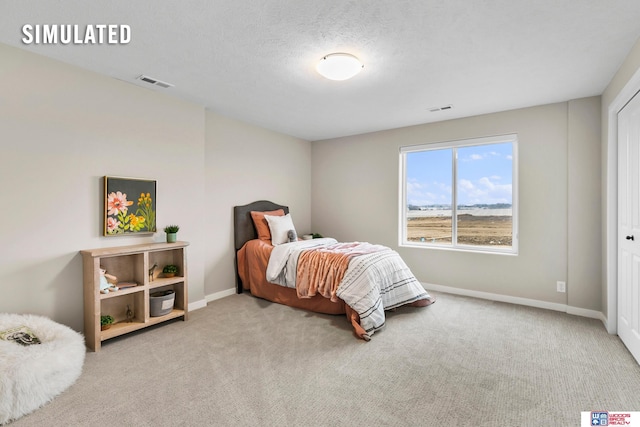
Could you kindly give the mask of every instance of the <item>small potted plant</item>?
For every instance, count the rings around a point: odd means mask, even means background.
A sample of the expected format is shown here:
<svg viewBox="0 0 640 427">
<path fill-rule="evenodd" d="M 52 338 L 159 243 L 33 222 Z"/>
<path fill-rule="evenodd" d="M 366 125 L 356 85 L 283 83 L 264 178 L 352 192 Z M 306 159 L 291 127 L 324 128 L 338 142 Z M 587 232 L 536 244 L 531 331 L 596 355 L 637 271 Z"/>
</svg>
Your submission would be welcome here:
<svg viewBox="0 0 640 427">
<path fill-rule="evenodd" d="M 109 329 L 114 322 L 114 318 L 110 315 L 101 315 L 101 330 L 105 330 Z"/>
<path fill-rule="evenodd" d="M 177 231 L 178 233 L 180 227 L 177 225 L 168 225 L 164 228 L 165 234 L 166 232 L 167 243 L 172 243 L 176 242 L 177 238 Z"/>
<path fill-rule="evenodd" d="M 163 269 L 163 273 L 165 277 L 173 277 L 177 274 L 178 270 L 178 266 L 174 265 L 169 264 L 171 265 L 166 265 Z"/>
</svg>

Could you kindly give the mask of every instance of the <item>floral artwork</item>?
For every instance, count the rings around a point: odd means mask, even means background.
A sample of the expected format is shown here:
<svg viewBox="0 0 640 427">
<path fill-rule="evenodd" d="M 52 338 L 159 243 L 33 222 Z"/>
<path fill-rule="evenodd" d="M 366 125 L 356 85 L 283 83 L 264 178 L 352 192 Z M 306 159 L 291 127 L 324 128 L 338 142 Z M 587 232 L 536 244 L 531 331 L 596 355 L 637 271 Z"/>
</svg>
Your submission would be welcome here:
<svg viewBox="0 0 640 427">
<path fill-rule="evenodd" d="M 121 235 L 135 233 L 152 233 L 156 231 L 156 181 L 128 178 L 104 177 L 105 186 L 104 231 L 105 236 Z"/>
</svg>

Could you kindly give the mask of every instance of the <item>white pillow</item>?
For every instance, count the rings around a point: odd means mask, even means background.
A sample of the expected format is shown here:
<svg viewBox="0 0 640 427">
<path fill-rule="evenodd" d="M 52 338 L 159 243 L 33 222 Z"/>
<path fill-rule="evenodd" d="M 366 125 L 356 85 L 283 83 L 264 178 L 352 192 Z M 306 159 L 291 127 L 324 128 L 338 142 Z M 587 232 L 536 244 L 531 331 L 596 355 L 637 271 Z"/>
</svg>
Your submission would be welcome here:
<svg viewBox="0 0 640 427">
<path fill-rule="evenodd" d="M 290 229 L 296 231 L 290 214 L 286 214 L 285 216 L 274 216 L 266 215 L 264 216 L 270 228 L 272 245 L 278 245 L 290 242 L 289 241 L 288 233 Z"/>
</svg>

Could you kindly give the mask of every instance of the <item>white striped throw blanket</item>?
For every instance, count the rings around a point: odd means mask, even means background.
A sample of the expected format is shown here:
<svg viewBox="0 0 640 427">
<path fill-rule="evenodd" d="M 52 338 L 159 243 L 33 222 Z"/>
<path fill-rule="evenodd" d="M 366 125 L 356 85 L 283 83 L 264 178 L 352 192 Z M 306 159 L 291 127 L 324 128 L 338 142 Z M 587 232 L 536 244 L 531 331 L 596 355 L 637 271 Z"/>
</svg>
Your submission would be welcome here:
<svg viewBox="0 0 640 427">
<path fill-rule="evenodd" d="M 336 296 L 341 299 L 359 314 L 361 325 L 368 335 L 365 340 L 385 325 L 384 311 L 425 299 L 430 299 L 429 295 L 415 277 L 399 255 L 388 247 L 359 242 L 346 244 L 337 243 L 334 239 L 315 239 L 310 241 L 294 242 L 276 246 L 272 251 L 267 270 L 267 278 L 269 282 L 289 287 L 296 288 L 296 277 L 301 269 L 308 268 L 297 264 L 303 252 L 317 250 L 329 252 L 334 248 L 348 258 L 348 266 L 338 285 L 333 287 L 332 291 L 321 284 L 318 292 L 328 297 Z M 304 297 L 315 296 L 315 288 L 310 292 L 302 291 Z M 331 271 L 331 268 L 324 267 L 320 269 Z"/>
</svg>

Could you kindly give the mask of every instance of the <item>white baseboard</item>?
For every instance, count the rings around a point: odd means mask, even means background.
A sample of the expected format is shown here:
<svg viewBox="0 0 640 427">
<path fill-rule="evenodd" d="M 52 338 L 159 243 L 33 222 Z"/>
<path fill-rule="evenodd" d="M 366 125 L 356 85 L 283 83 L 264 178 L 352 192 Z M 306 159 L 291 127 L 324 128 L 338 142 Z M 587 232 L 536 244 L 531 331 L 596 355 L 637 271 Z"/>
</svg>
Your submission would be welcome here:
<svg viewBox="0 0 640 427">
<path fill-rule="evenodd" d="M 207 304 L 207 300 L 203 299 L 188 304 L 188 309 L 190 312 L 198 309 L 205 308 Z"/>
<path fill-rule="evenodd" d="M 604 313 L 601 313 L 601 315 L 600 319 L 603 323 L 609 334 L 617 335 L 617 330 L 613 329 L 612 330 L 612 325 L 609 324 L 607 316 L 604 315 Z"/>
<path fill-rule="evenodd" d="M 204 299 L 195 302 L 189 303 L 189 311 L 205 308 L 209 302 L 233 295 L 237 292 L 235 288 L 230 288 L 230 289 L 218 292 L 212 294 L 206 295 Z"/>
<path fill-rule="evenodd" d="M 429 291 L 435 291 L 496 301 L 522 305 L 563 312 L 574 315 L 602 320 L 606 326 L 606 319 L 602 313 L 598 311 L 569 306 L 565 304 L 552 303 L 538 300 L 510 296 L 451 287 L 427 283 L 422 283 L 423 287 Z"/>
<path fill-rule="evenodd" d="M 207 302 L 207 303 L 216 300 L 229 296 L 236 294 L 236 288 L 234 287 L 235 288 L 230 288 L 226 290 L 217 292 L 213 294 L 206 295 L 205 298 Z"/>
<path fill-rule="evenodd" d="M 606 321 L 603 313 L 593 310 L 585 309 L 566 305 L 567 309 L 566 312 L 569 314 L 576 315 L 584 317 L 592 318 L 601 320 L 606 326 Z"/>
<path fill-rule="evenodd" d="M 575 307 L 564 304 L 553 303 L 537 300 L 471 290 L 427 283 L 422 283 L 423 287 L 429 291 L 434 291 L 478 298 L 483 299 L 502 302 L 522 305 L 562 312 L 573 315 L 601 320 L 607 330 L 607 319 L 603 313 L 598 311 Z M 226 290 L 217 292 L 213 294 L 206 295 L 204 299 L 189 304 L 189 311 L 206 307 L 207 303 L 229 296 L 236 294 L 236 288 L 231 288 Z"/>
</svg>

